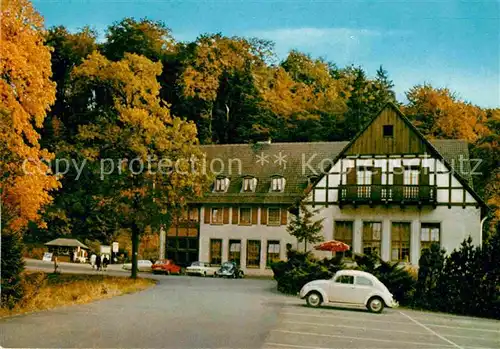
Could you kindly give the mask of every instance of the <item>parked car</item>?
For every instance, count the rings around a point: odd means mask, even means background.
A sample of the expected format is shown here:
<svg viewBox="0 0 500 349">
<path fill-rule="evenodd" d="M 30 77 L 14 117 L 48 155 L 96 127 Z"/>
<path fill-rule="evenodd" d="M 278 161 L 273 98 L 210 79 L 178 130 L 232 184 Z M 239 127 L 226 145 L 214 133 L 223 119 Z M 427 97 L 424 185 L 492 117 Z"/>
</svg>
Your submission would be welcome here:
<svg viewBox="0 0 500 349">
<path fill-rule="evenodd" d="M 138 271 L 152 271 L 152 267 L 153 263 L 149 260 L 138 260 Z M 124 264 L 123 264 L 122 268 L 126 270 L 131 270 L 132 268 L 132 263 L 126 263 Z"/>
<path fill-rule="evenodd" d="M 234 278 L 243 278 L 244 276 L 244 272 L 240 269 L 236 263 L 232 262 L 223 262 L 221 266 L 217 272 L 217 276 L 221 277 Z"/>
<path fill-rule="evenodd" d="M 199 262 L 193 262 L 190 266 L 186 268 L 186 274 L 190 275 L 211 276 L 216 276 L 217 274 L 217 270 L 219 270 L 215 267 L 211 267 L 209 263 Z"/>
<path fill-rule="evenodd" d="M 162 260 L 157 260 L 152 266 L 152 272 L 155 273 L 162 273 L 167 275 L 170 274 L 181 274 L 183 269 L 179 266 L 175 264 L 173 260 L 165 259 L 160 259 Z"/>
<path fill-rule="evenodd" d="M 303 286 L 299 294 L 301 299 L 306 299 L 307 305 L 313 307 L 318 307 L 323 303 L 340 303 L 348 305 L 363 305 L 367 307 L 370 312 L 379 313 L 386 307 L 397 307 L 398 303 L 394 300 L 392 295 L 384 284 L 377 279 L 374 275 L 366 272 L 354 270 L 340 270 L 330 280 L 318 280 L 312 281 Z"/>
</svg>

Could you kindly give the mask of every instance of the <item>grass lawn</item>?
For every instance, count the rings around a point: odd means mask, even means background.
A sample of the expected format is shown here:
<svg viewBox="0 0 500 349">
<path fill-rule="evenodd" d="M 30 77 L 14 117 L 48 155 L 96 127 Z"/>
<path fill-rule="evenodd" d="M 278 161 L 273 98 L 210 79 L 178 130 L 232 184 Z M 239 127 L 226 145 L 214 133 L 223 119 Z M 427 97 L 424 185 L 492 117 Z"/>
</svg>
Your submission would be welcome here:
<svg viewBox="0 0 500 349">
<path fill-rule="evenodd" d="M 14 309 L 0 308 L 0 317 L 10 316 L 23 313 L 43 310 L 65 305 L 89 303 L 95 300 L 102 299 L 143 290 L 154 285 L 156 281 L 151 279 L 139 278 L 135 280 L 123 277 L 115 277 L 103 275 L 61 274 L 46 273 L 40 272 L 30 272 L 25 274 L 25 279 L 24 284 L 25 294 L 22 300 L 18 303 Z"/>
</svg>

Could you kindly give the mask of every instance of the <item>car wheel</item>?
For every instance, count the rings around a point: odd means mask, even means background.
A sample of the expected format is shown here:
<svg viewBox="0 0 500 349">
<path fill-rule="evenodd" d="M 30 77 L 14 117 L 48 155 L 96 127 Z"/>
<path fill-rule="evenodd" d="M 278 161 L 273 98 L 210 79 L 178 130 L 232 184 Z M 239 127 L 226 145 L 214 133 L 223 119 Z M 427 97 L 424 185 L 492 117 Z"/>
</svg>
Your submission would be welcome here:
<svg viewBox="0 0 500 349">
<path fill-rule="evenodd" d="M 370 312 L 377 313 L 381 313 L 384 308 L 384 301 L 379 297 L 374 297 L 370 298 L 367 304 L 367 307 Z"/>
<path fill-rule="evenodd" d="M 321 304 L 323 300 L 321 294 L 317 292 L 313 291 L 308 294 L 306 298 L 307 305 L 311 307 L 319 307 Z"/>
<path fill-rule="evenodd" d="M 170 275 L 170 271 L 168 269 L 166 272 L 165 270 L 165 275 Z"/>
</svg>

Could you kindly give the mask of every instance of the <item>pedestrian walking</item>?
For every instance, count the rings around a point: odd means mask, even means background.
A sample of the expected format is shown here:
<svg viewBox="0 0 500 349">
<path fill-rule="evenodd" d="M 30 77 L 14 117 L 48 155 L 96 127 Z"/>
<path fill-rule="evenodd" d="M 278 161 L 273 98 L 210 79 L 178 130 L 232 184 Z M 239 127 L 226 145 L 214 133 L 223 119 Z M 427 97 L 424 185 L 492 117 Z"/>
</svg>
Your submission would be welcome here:
<svg viewBox="0 0 500 349">
<path fill-rule="evenodd" d="M 59 262 L 58 263 L 58 258 L 57 254 L 54 254 L 54 258 L 53 256 L 54 262 L 54 273 L 57 273 L 58 272 Z"/>
<path fill-rule="evenodd" d="M 101 269 L 101 256 L 99 255 L 97 255 L 96 260 L 96 265 L 97 271 L 100 271 Z"/>
<path fill-rule="evenodd" d="M 97 257 L 95 253 L 92 253 L 91 257 L 90 258 L 90 263 L 92 267 L 93 270 L 95 268 L 96 258 Z"/>
<path fill-rule="evenodd" d="M 107 255 L 105 255 L 103 261 L 103 267 L 105 271 L 107 268 L 108 263 L 109 265 L 109 259 L 108 259 Z"/>
</svg>

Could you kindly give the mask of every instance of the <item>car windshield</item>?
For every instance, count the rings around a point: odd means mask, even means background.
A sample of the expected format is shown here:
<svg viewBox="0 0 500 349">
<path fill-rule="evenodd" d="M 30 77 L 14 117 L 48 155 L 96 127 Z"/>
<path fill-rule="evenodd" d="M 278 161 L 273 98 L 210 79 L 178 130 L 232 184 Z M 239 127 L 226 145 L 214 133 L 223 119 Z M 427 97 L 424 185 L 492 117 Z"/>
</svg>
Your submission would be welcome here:
<svg viewBox="0 0 500 349">
<path fill-rule="evenodd" d="M 155 262 L 155 265 L 160 265 L 165 264 L 164 261 L 159 260 Z"/>
<path fill-rule="evenodd" d="M 201 266 L 200 262 L 194 262 L 190 265 L 193 266 Z"/>
</svg>

